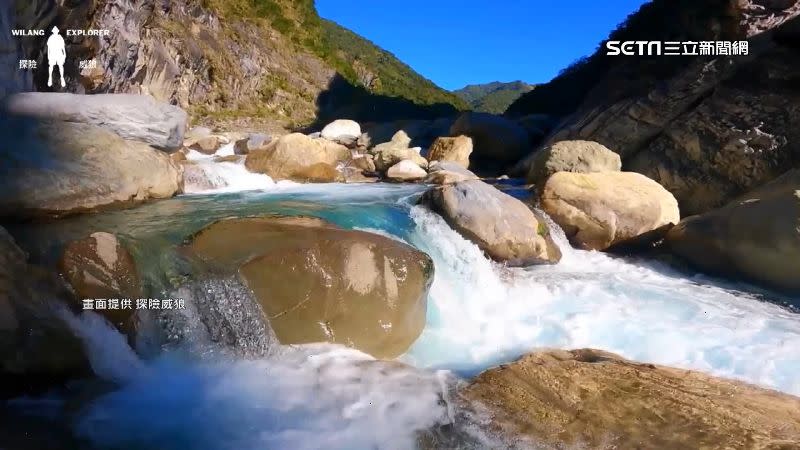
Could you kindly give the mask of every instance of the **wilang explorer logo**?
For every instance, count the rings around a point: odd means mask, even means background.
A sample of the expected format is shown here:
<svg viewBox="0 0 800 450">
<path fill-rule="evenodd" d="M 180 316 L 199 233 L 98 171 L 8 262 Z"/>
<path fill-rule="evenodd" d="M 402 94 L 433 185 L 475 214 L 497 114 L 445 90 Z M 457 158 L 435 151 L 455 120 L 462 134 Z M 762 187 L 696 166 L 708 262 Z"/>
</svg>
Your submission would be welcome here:
<svg viewBox="0 0 800 450">
<path fill-rule="evenodd" d="M 48 87 L 53 85 L 52 79 L 55 68 L 58 67 L 62 89 L 66 85 L 64 68 L 67 59 L 66 44 L 64 39 L 58 27 L 54 26 L 51 30 L 51 34 L 46 41 L 46 53 L 48 64 Z M 109 36 L 111 31 L 104 29 L 66 29 L 66 37 L 77 36 Z M 12 36 L 22 38 L 44 37 L 46 34 L 44 29 L 11 29 Z M 38 65 L 36 60 L 22 59 L 18 62 L 20 70 L 33 70 L 37 69 Z M 88 69 L 94 69 L 96 66 L 96 60 L 89 60 L 85 61 L 81 61 L 78 65 L 79 70 Z"/>
<path fill-rule="evenodd" d="M 52 77 L 54 66 L 58 66 L 61 79 L 61 86 L 64 87 L 66 86 L 64 75 L 64 64 L 66 60 L 66 48 L 64 40 L 59 33 L 59 30 L 55 25 L 52 29 L 52 34 L 47 41 L 47 55 L 49 67 L 48 72 L 48 86 L 52 86 Z"/>
<path fill-rule="evenodd" d="M 607 41 L 605 46 L 607 50 L 606 54 L 610 56 L 617 56 L 621 55 L 632 56 L 658 55 L 675 56 L 696 56 L 700 55 L 719 56 L 749 55 L 749 41 Z"/>
</svg>

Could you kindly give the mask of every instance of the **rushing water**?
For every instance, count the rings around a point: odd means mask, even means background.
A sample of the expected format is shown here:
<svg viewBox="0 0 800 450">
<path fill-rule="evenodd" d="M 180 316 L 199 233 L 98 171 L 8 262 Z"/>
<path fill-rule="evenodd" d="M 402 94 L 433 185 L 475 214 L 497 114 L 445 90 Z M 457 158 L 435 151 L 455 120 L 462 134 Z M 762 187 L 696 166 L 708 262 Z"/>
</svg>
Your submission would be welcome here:
<svg viewBox="0 0 800 450">
<path fill-rule="evenodd" d="M 558 265 L 510 269 L 490 261 L 476 247 L 449 228 L 442 219 L 414 203 L 424 187 L 412 185 L 313 185 L 277 186 L 267 183 L 265 191 L 239 192 L 184 196 L 127 210 L 74 218 L 13 231 L 38 262 L 51 263 L 64 242 L 97 230 L 118 233 L 132 248 L 152 295 L 170 295 L 178 272 L 173 250 L 185 237 L 219 218 L 276 213 L 314 215 L 347 227 L 377 232 L 400 239 L 430 254 L 437 268 L 429 299 L 427 328 L 402 360 L 412 367 L 375 361 L 360 352 L 331 345 L 280 346 L 273 354 L 244 358 L 221 352 L 204 353 L 202 359 L 177 350 L 143 361 L 128 348 L 123 338 L 92 314 L 70 319 L 87 343 L 96 373 L 121 387 L 92 401 L 73 421 L 76 434 L 97 448 L 222 449 L 279 448 L 388 449 L 414 448 L 419 432 L 453 421 L 454 413 L 448 397 L 457 376 L 465 377 L 539 347 L 577 348 L 592 347 L 613 351 L 633 359 L 693 369 L 743 380 L 800 395 L 800 316 L 778 304 L 799 302 L 748 287 L 727 285 L 717 280 L 680 273 L 658 263 L 571 249 L 555 225 L 550 224 L 565 256 Z"/>
</svg>

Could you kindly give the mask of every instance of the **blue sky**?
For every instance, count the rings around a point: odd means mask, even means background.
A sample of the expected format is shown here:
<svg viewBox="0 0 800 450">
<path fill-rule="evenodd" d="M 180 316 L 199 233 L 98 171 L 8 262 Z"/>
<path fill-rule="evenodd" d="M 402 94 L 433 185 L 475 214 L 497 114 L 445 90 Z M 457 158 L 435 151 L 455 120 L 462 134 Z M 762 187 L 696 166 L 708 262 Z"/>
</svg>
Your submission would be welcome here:
<svg viewBox="0 0 800 450">
<path fill-rule="evenodd" d="M 592 53 L 609 32 L 640 6 L 645 0 L 576 1 L 521 0 L 316 0 L 317 9 L 322 17 L 332 20 L 354 31 L 394 54 L 424 76 L 447 89 L 456 89 L 468 84 L 521 80 L 533 83 L 549 81 L 562 69 L 580 57 Z"/>
</svg>

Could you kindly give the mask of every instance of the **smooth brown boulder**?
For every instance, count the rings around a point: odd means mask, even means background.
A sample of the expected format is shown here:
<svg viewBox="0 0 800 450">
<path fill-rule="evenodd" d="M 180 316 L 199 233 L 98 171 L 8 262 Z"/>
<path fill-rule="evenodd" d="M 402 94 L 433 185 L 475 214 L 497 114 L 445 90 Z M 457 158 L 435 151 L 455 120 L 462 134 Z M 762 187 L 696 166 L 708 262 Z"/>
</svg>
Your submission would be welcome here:
<svg viewBox="0 0 800 450">
<path fill-rule="evenodd" d="M 83 239 L 72 241 L 66 245 L 59 263 L 59 268 L 62 275 L 72 288 L 78 301 L 77 307 L 81 307 L 83 299 L 129 299 L 134 300 L 142 297 L 142 285 L 135 261 L 132 256 L 115 235 L 104 232 L 96 232 Z M 133 324 L 129 323 L 135 310 L 116 308 L 111 310 L 110 306 L 106 309 L 96 309 L 97 313 L 101 314 L 121 330 L 128 331 Z"/>
<path fill-rule="evenodd" d="M 293 174 L 293 180 L 308 183 L 323 183 L 344 181 L 344 177 L 336 168 L 329 164 L 321 162 L 304 168 L 300 169 Z"/>
<path fill-rule="evenodd" d="M 217 221 L 192 237 L 189 247 L 199 258 L 220 269 L 236 268 L 256 296 L 280 342 L 284 344 L 294 344 L 325 341 L 347 345 L 381 358 L 392 358 L 404 353 L 420 334 L 425 324 L 427 294 L 433 275 L 433 262 L 427 255 L 403 243 L 378 235 L 361 231 L 341 229 L 320 219 L 304 217 L 265 217 Z"/>
<path fill-rule="evenodd" d="M 703 270 L 737 279 L 743 279 L 769 287 L 793 293 L 800 293 L 800 170 L 795 169 L 766 185 L 720 208 L 701 215 L 688 217 L 678 224 L 667 234 L 666 242 L 671 251 Z"/>
<path fill-rule="evenodd" d="M 264 150 L 253 151 L 248 154 L 245 163 L 248 170 L 259 173 L 264 173 L 277 181 L 286 179 L 298 181 L 303 181 L 307 179 L 307 172 L 316 164 L 323 163 L 334 167 L 337 162 L 347 160 L 351 155 L 350 150 L 343 146 L 323 139 L 314 139 L 300 133 L 293 133 L 281 137 L 267 146 Z"/>
<path fill-rule="evenodd" d="M 531 167 L 527 177 L 528 182 L 534 184 L 544 183 L 552 174 L 559 172 L 566 172 L 585 173 L 614 171 L 618 173 L 621 169 L 621 161 L 620 156 L 601 144 L 591 141 L 571 140 L 557 142 L 542 149 L 535 153 Z"/>
<path fill-rule="evenodd" d="M 548 178 L 540 197 L 541 207 L 563 230 L 573 245 L 580 248 L 602 250 L 680 221 L 680 216 L 677 202 L 674 197 L 657 183 L 638 173 L 624 172 L 576 173 L 559 172 Z"/>
<path fill-rule="evenodd" d="M 209 136 L 201 137 L 196 140 L 189 145 L 188 144 L 188 148 L 206 155 L 212 155 L 221 147 L 221 143 L 219 137 L 214 135 Z"/>
<path fill-rule="evenodd" d="M 77 376 L 85 376 L 90 372 L 88 361 L 82 342 L 73 332 L 60 313 L 60 307 L 66 313 L 67 290 L 56 276 L 37 266 L 26 263 L 27 256 L 15 243 L 13 239 L 4 228 L 0 227 L 0 398 L 56 387 L 60 383 Z"/>
<path fill-rule="evenodd" d="M 471 180 L 435 187 L 425 192 L 421 201 L 433 211 L 441 215 L 449 225 L 467 239 L 475 243 L 493 259 L 515 266 L 558 262 L 562 254 L 551 238 L 547 224 L 538 218 L 530 208 L 520 201 L 479 180 Z"/>
<path fill-rule="evenodd" d="M 453 137 L 440 137 L 436 139 L 429 149 L 428 156 L 428 161 L 448 161 L 456 163 L 466 169 L 469 167 L 469 157 L 473 150 L 473 145 L 471 137 L 463 136 Z"/>
<path fill-rule="evenodd" d="M 483 372 L 461 391 L 460 397 L 470 403 L 478 403 L 490 417 L 489 428 L 511 441 L 536 448 L 646 449 L 800 449 L 800 398 L 760 388 L 736 381 L 713 377 L 699 372 L 632 362 L 610 353 L 591 349 L 542 351 L 526 355 L 519 360 Z"/>
</svg>

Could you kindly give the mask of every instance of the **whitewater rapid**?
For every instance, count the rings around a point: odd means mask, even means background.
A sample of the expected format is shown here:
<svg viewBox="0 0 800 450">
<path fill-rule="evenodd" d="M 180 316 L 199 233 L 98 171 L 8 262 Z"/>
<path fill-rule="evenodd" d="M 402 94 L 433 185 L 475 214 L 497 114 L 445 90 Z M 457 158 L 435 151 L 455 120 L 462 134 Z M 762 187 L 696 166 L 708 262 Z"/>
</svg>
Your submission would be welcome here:
<svg viewBox="0 0 800 450">
<path fill-rule="evenodd" d="M 153 255 L 155 262 L 167 259 L 167 242 L 177 242 L 216 218 L 269 213 L 318 215 L 344 227 L 363 229 L 402 240 L 428 253 L 435 262 L 435 274 L 428 300 L 427 324 L 419 339 L 400 360 L 408 365 L 377 361 L 355 350 L 328 344 L 282 347 L 270 357 L 234 358 L 224 353 L 195 358 L 175 351 L 144 361 L 127 346 L 125 338 L 91 312 L 69 320 L 85 340 L 96 374 L 121 386 L 91 402 L 76 420 L 76 433 L 97 448 L 137 448 L 230 450 L 255 448 L 330 449 L 414 449 L 420 432 L 452 422 L 454 414 L 449 394 L 459 380 L 543 346 L 570 349 L 590 347 L 611 351 L 634 360 L 704 371 L 800 395 L 800 315 L 775 304 L 786 299 L 699 276 L 690 276 L 655 262 L 572 249 L 556 225 L 549 224 L 564 257 L 557 265 L 510 269 L 487 259 L 479 249 L 450 228 L 439 216 L 414 203 L 425 187 L 412 185 L 297 185 L 281 189 L 266 183 L 260 189 L 236 194 L 192 195 L 88 219 L 76 217 L 68 228 L 75 236 L 102 226 L 154 247 L 137 255 Z M 57 230 L 45 224 L 37 236 L 53 236 Z"/>
<path fill-rule="evenodd" d="M 436 275 L 430 295 L 427 326 L 404 360 L 420 367 L 448 368 L 466 375 L 473 375 L 489 366 L 510 360 L 539 347 L 570 349 L 589 347 L 612 351 L 634 360 L 703 371 L 800 395 L 800 315 L 774 304 L 759 300 L 755 294 L 723 287 L 720 282 L 701 277 L 689 278 L 659 263 L 625 259 L 598 252 L 572 249 L 558 226 L 550 224 L 555 240 L 563 251 L 560 264 L 522 269 L 504 267 L 487 259 L 477 247 L 457 234 L 438 216 L 416 205 L 410 212 L 416 226 L 408 241 L 432 256 L 436 264 Z"/>
<path fill-rule="evenodd" d="M 235 157 L 234 144 L 230 143 L 220 147 L 213 155 L 206 155 L 191 149 L 185 157 L 192 164 L 184 167 L 184 194 L 213 194 L 257 190 L 276 189 L 295 186 L 298 184 L 288 181 L 282 181 L 276 182 L 268 175 L 251 172 L 246 169 L 243 158 L 238 161 L 218 161 L 218 158 Z"/>
</svg>

